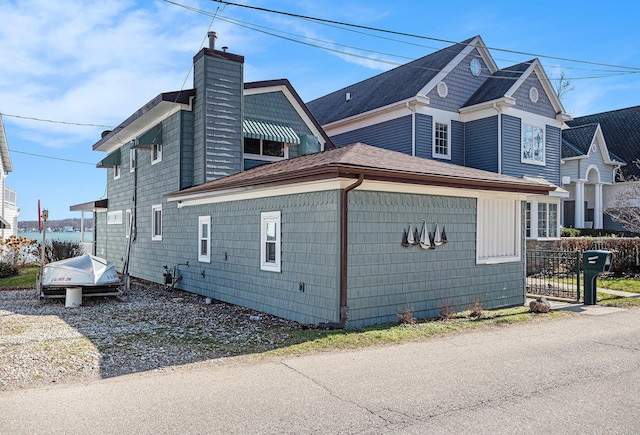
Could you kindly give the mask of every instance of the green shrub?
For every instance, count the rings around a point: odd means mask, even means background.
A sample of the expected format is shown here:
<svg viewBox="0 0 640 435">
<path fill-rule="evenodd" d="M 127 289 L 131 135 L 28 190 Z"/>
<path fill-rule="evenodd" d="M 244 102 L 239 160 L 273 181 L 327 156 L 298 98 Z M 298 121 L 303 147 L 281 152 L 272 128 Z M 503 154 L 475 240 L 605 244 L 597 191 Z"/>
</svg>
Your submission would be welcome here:
<svg viewBox="0 0 640 435">
<path fill-rule="evenodd" d="M 17 276 L 19 272 L 18 269 L 11 264 L 4 262 L 0 262 L 0 278 L 5 278 L 13 276 Z"/>
<path fill-rule="evenodd" d="M 571 228 L 563 228 L 561 236 L 564 237 L 578 237 L 581 235 L 581 231 L 579 229 Z"/>
</svg>

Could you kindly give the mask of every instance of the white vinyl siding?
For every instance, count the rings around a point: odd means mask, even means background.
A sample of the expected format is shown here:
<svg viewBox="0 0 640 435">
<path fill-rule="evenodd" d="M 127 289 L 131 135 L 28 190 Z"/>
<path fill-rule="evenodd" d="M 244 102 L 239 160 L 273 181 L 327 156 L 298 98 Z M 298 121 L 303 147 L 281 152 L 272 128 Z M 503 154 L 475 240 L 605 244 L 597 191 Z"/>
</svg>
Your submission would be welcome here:
<svg viewBox="0 0 640 435">
<path fill-rule="evenodd" d="M 477 264 L 488 264 L 521 261 L 521 217 L 520 201 L 512 198 L 490 197 L 479 197 L 477 207 L 478 220 L 477 225 Z"/>
</svg>

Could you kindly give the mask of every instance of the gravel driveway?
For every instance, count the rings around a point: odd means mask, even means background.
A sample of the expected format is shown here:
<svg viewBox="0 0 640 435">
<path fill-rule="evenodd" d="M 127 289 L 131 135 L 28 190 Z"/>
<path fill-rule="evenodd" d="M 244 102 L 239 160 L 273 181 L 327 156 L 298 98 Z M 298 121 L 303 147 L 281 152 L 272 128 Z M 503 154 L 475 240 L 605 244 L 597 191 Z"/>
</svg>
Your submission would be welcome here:
<svg viewBox="0 0 640 435">
<path fill-rule="evenodd" d="M 195 362 L 268 350 L 285 344 L 291 330 L 301 328 L 299 324 L 237 306 L 214 301 L 207 305 L 203 296 L 143 283 L 134 283 L 126 301 L 120 301 L 115 298 L 85 298 L 82 306 L 77 308 L 65 308 L 63 299 L 37 301 L 34 290 L 0 290 L 0 391 L 48 385 L 54 383 L 97 379 Z"/>
</svg>

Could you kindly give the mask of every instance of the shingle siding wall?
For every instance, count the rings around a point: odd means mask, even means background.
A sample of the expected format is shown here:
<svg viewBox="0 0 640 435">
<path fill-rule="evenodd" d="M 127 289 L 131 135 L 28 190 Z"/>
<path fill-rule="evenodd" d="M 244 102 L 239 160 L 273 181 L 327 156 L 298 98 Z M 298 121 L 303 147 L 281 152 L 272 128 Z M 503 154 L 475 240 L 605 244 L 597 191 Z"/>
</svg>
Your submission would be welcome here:
<svg viewBox="0 0 640 435">
<path fill-rule="evenodd" d="M 498 173 L 498 116 L 494 116 L 465 123 L 465 137 L 466 141 L 465 146 L 465 160 L 466 166 Z"/>
<path fill-rule="evenodd" d="M 534 71 L 516 91 L 513 96 L 516 101 L 516 107 L 521 110 L 550 118 L 555 118 L 556 112 L 550 100 L 540 82 L 535 72 Z M 530 100 L 529 93 L 532 86 L 537 88 L 539 97 L 538 101 L 534 103 Z"/>
<path fill-rule="evenodd" d="M 194 160 L 196 164 L 194 175 L 194 183 L 199 184 L 242 171 L 242 156 L 243 138 L 242 127 L 243 105 L 243 64 L 237 62 L 206 55 L 202 55 L 194 65 L 194 82 L 196 89 L 194 131 L 195 138 L 194 145 Z"/>
<path fill-rule="evenodd" d="M 162 282 L 161 264 L 172 266 L 189 261 L 189 266 L 179 266 L 178 271 L 182 278 L 178 285 L 182 289 L 305 323 L 317 323 L 325 321 L 338 321 L 338 267 L 338 211 L 339 191 L 330 191 L 303 195 L 292 195 L 259 200 L 250 200 L 177 209 L 175 203 L 164 204 L 163 213 L 165 221 L 163 242 L 145 243 L 145 252 L 137 254 L 145 257 L 144 268 L 135 268 L 136 276 L 152 281 Z M 260 212 L 281 210 L 282 258 L 282 273 L 260 271 Z M 211 216 L 212 227 L 211 242 L 211 263 L 198 263 L 198 216 Z M 299 283 L 304 283 L 304 292 L 299 291 Z"/>
<path fill-rule="evenodd" d="M 489 73 L 486 65 L 476 49 L 475 49 L 465 58 L 450 72 L 446 76 L 443 81 L 448 85 L 448 94 L 445 98 L 441 98 L 437 93 L 437 86 L 426 95 L 431 99 L 429 107 L 458 113 L 457 112 L 483 83 Z M 479 59 L 482 69 L 482 74 L 475 76 L 471 74 L 469 64 L 473 58 Z"/>
<path fill-rule="evenodd" d="M 411 155 L 412 151 L 412 126 L 411 128 L 412 119 L 410 115 L 373 125 L 330 137 L 334 144 L 338 147 L 360 142 L 373 146 L 401 152 Z"/>
<path fill-rule="evenodd" d="M 194 116 L 193 112 L 182 111 L 180 114 L 181 130 L 180 167 L 180 189 L 182 189 L 193 186 L 195 174 L 194 173 L 195 164 L 194 159 Z"/>
<path fill-rule="evenodd" d="M 522 124 L 519 118 L 506 115 L 502 115 L 502 149 L 503 155 L 502 162 L 504 174 L 519 178 L 525 176 L 529 176 L 542 177 L 556 185 L 560 185 L 560 157 L 561 143 L 560 145 L 561 132 L 559 128 L 545 125 L 545 166 L 523 163 L 521 161 L 521 129 Z"/>
<path fill-rule="evenodd" d="M 417 318 L 436 318 L 441 308 L 447 305 L 455 311 L 467 310 L 472 302 L 479 301 L 485 309 L 523 304 L 525 299 L 524 280 L 524 262 L 484 265 L 476 265 L 476 199 L 421 195 L 355 191 L 349 193 L 349 288 L 350 328 L 385 322 L 395 322 L 398 309 L 409 305 Z M 449 243 L 432 250 L 424 250 L 417 246 L 405 248 L 400 245 L 402 235 L 408 224 L 421 225 L 422 219 L 426 219 L 430 232 L 436 222 L 445 227 Z"/>
</svg>

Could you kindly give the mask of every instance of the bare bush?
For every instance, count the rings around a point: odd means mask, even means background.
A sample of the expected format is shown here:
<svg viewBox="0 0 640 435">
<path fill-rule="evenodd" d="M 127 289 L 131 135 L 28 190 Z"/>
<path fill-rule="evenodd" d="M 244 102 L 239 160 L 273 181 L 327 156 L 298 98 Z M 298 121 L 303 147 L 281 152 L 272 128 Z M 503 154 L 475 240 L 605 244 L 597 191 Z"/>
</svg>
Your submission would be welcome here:
<svg viewBox="0 0 640 435">
<path fill-rule="evenodd" d="M 412 306 L 408 305 L 404 305 L 398 309 L 397 316 L 399 323 L 404 324 L 415 324 L 416 320 L 414 317 L 414 311 Z"/>
</svg>

